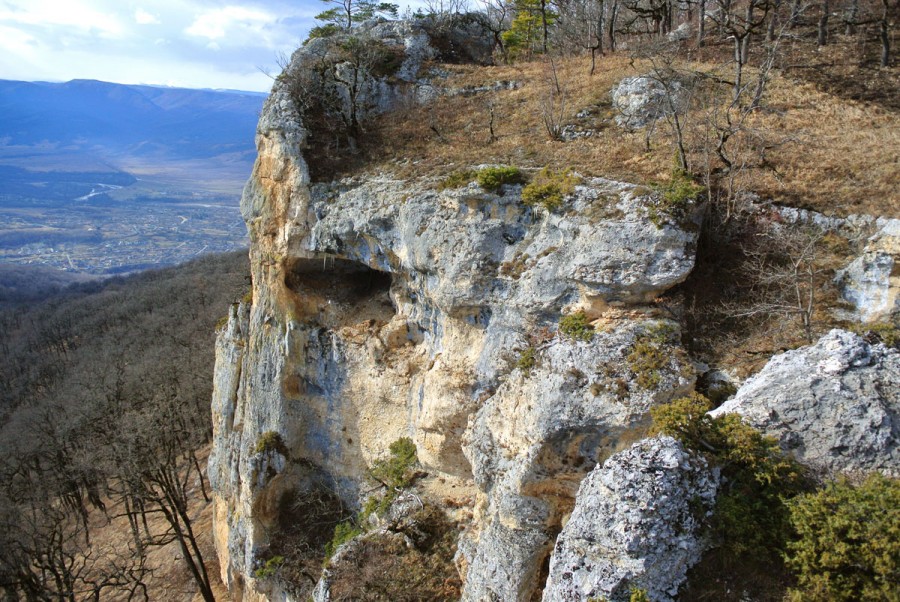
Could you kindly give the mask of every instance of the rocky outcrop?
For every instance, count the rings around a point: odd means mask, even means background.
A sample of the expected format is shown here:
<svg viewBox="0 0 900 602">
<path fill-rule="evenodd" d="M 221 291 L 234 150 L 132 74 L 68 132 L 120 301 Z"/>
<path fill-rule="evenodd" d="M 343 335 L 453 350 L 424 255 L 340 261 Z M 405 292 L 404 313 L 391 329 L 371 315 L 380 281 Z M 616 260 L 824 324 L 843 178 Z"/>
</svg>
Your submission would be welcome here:
<svg viewBox="0 0 900 602">
<path fill-rule="evenodd" d="M 616 602 L 629 600 L 631 587 L 645 589 L 652 601 L 665 602 L 672 600 L 686 576 L 687 570 L 699 560 L 705 546 L 699 532 L 704 519 L 711 514 L 718 484 L 718 473 L 710 469 L 703 458 L 687 451 L 671 436 L 643 440 L 611 457 L 592 471 L 579 487 L 574 510 L 558 538 L 550 561 L 549 576 L 543 596 L 544 602 L 571 602 L 595 599 L 605 599 Z"/>
<path fill-rule="evenodd" d="M 689 97 L 689 87 L 686 81 L 664 74 L 649 74 L 643 76 L 623 78 L 612 92 L 613 107 L 618 113 L 615 119 L 618 125 L 631 130 L 643 128 L 671 113 L 682 109 Z"/>
<path fill-rule="evenodd" d="M 900 246 L 900 220 L 880 220 L 878 231 L 869 238 L 863 252 L 846 267 L 837 274 L 836 279 L 844 299 L 853 305 L 860 320 L 864 322 L 886 321 L 900 316 Z"/>
<path fill-rule="evenodd" d="M 434 476 L 478 485 L 473 518 L 460 545 L 457 561 L 465 574 L 464 598 L 477 600 L 493 592 L 504 600 L 527 599 L 543 586 L 539 574 L 581 480 L 597 463 L 643 434 L 647 408 L 693 387 L 694 369 L 677 344 L 677 329 L 653 317 L 644 304 L 686 278 L 693 266 L 698 227 L 689 218 L 649 221 L 659 208 L 657 193 L 647 188 L 600 178 L 583 179 L 555 213 L 524 206 L 519 185 L 488 193 L 474 184 L 442 191 L 428 178 L 400 180 L 379 174 L 329 183 L 312 183 L 305 156 L 309 140 L 289 77 L 278 79 L 261 115 L 257 136 L 259 156 L 240 205 L 251 234 L 252 304 L 237 306 L 219 340 L 213 404 L 214 442 L 209 471 L 215 497 L 215 536 L 224 580 L 246 600 L 272 599 L 272 587 L 256 582 L 262 558 L 277 553 L 277 536 L 299 493 L 313 489 L 331 492 L 352 509 L 366 493 L 368 469 L 401 436 L 414 440 L 422 466 Z M 589 342 L 571 339 L 556 333 L 561 315 L 581 309 L 601 330 Z M 307 61 L 317 42 L 296 53 L 288 71 Z M 530 348 L 535 363 L 527 368 L 518 358 Z M 415 54 L 403 34 L 407 57 Z"/>
<path fill-rule="evenodd" d="M 871 345 L 857 335 L 842 330 L 833 330 L 814 345 L 777 355 L 757 374 L 746 381 L 733 398 L 715 410 L 711 414 L 738 413 L 753 426 L 778 439 L 782 447 L 804 463 L 829 473 L 872 471 L 877 470 L 889 475 L 900 476 L 900 353 L 881 344 Z"/>
<path fill-rule="evenodd" d="M 666 328 L 676 334 L 670 323 L 637 320 L 596 335 L 589 343 L 556 338 L 538 350 L 533 369 L 517 369 L 471 418 L 463 437 L 464 451 L 471 464 L 475 482 L 484 493 L 473 528 L 464 535 L 460 556 L 467 570 L 463 599 L 527 600 L 541 585 L 538 570 L 549 554 L 564 517 L 571 511 L 579 483 L 598 462 L 644 435 L 648 409 L 692 388 L 695 374 L 684 353 L 671 340 L 658 348 L 659 362 L 649 387 L 633 353 L 637 343 Z"/>
</svg>

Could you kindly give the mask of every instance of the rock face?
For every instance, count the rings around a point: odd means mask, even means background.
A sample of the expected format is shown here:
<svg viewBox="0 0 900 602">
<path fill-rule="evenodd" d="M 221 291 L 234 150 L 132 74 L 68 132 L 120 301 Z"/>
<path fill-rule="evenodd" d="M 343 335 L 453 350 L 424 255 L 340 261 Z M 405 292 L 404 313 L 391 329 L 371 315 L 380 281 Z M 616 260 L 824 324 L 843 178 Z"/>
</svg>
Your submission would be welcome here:
<svg viewBox="0 0 900 602">
<path fill-rule="evenodd" d="M 864 322 L 887 321 L 900 315 L 900 255 L 900 220 L 879 220 L 879 229 L 868 241 L 862 254 L 837 275 L 836 280 L 841 289 L 843 298 L 853 304 L 860 319 Z"/>
<path fill-rule="evenodd" d="M 354 508 L 366 491 L 367 470 L 400 437 L 411 437 L 428 473 L 477 485 L 473 519 L 459 545 L 458 561 L 465 574 L 464 599 L 527 600 L 542 586 L 540 572 L 582 479 L 596 463 L 642 436 L 647 408 L 693 388 L 694 370 L 677 344 L 677 330 L 642 305 L 686 278 L 693 266 L 697 224 L 651 223 L 647 216 L 659 201 L 650 189 L 599 178 L 584 180 L 565 201 L 564 209 L 553 214 L 523 206 L 518 185 L 490 194 L 474 184 L 442 192 L 428 179 L 400 181 L 381 174 L 314 185 L 305 158 L 309 137 L 287 77 L 278 79 L 266 104 L 257 130 L 258 159 L 240 205 L 251 234 L 252 302 L 237 305 L 218 341 L 213 407 L 214 439 L 209 470 L 215 501 L 215 539 L 225 583 L 245 600 L 294 598 L 255 577 L 299 491 L 328 490 Z M 589 341 L 577 341 L 555 333 L 561 315 L 580 309 L 602 329 Z M 430 55 L 406 25 L 383 25 L 383 35 L 402 39 L 408 57 Z M 294 54 L 289 71 L 306 62 L 318 43 Z M 517 359 L 530 348 L 535 364 L 527 368 Z M 381 89 L 379 99 L 390 99 L 401 92 Z"/>
<path fill-rule="evenodd" d="M 620 113 L 616 116 L 617 125 L 627 129 L 638 129 L 646 127 L 665 115 L 681 108 L 688 98 L 689 91 L 687 83 L 676 79 L 666 80 L 665 85 L 659 76 L 648 75 L 624 78 L 612 92 L 613 107 Z"/>
<path fill-rule="evenodd" d="M 759 373 L 746 381 L 733 398 L 711 413 L 715 415 L 733 412 L 740 414 L 753 426 L 777 438 L 784 449 L 791 452 L 802 462 L 830 473 L 879 470 L 888 475 L 900 476 L 900 353 L 880 345 L 871 345 L 855 334 L 839 330 L 833 330 L 813 345 L 775 356 Z"/>
<path fill-rule="evenodd" d="M 660 356 L 667 358 L 657 371 L 658 382 L 650 388 L 640 385 L 628 359 L 637 342 L 670 324 L 636 320 L 609 332 L 600 333 L 589 343 L 555 339 L 539 350 L 535 366 L 528 373 L 518 368 L 470 419 L 463 437 L 463 449 L 471 464 L 475 482 L 484 492 L 483 504 L 478 509 L 475 527 L 464 535 L 460 556 L 468 568 L 463 597 L 468 600 L 526 600 L 539 584 L 537 571 L 549 554 L 563 517 L 571 511 L 579 482 L 599 461 L 641 437 L 647 427 L 646 414 L 651 406 L 692 389 L 695 374 L 683 353 L 673 344 L 660 346 Z"/>
<path fill-rule="evenodd" d="M 690 567 L 698 561 L 705 547 L 699 533 L 704 518 L 711 513 L 718 484 L 718 475 L 709 469 L 704 459 L 687 451 L 671 436 L 642 440 L 626 450 L 618 453 L 593 470 L 580 486 L 572 514 L 559 536 L 550 562 L 549 577 L 543 596 L 544 602 L 570 602 L 594 599 L 607 599 L 613 602 L 628 601 L 631 587 L 646 589 L 650 600 L 665 602 L 672 600 Z"/>
</svg>

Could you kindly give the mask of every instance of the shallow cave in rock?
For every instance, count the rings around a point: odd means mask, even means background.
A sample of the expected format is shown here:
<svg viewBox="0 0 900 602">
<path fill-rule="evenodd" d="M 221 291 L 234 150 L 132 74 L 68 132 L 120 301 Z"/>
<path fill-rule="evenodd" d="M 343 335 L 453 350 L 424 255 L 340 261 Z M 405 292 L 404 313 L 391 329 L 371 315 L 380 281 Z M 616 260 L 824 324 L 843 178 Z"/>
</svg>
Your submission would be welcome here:
<svg viewBox="0 0 900 602">
<path fill-rule="evenodd" d="M 331 257 L 322 258 L 296 259 L 292 261 L 285 276 L 285 285 L 295 296 L 299 317 L 314 317 L 333 326 L 369 321 L 388 322 L 395 312 L 390 296 L 393 277 L 391 273 L 377 270 L 359 262 Z"/>
</svg>

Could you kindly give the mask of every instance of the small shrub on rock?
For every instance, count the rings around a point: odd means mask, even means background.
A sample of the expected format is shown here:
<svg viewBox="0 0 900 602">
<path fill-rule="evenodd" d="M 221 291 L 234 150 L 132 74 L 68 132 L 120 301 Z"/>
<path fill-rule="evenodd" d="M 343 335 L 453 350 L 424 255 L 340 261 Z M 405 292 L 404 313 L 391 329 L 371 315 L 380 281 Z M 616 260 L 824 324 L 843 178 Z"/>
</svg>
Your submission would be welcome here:
<svg viewBox="0 0 900 602">
<path fill-rule="evenodd" d="M 417 449 L 411 438 L 403 437 L 390 444 L 389 449 L 390 455 L 388 459 L 377 463 L 371 469 L 371 475 L 392 490 L 406 488 L 411 484 L 414 477 L 414 468 L 417 463 Z"/>
<path fill-rule="evenodd" d="M 266 579 L 276 575 L 281 567 L 284 563 L 285 559 L 283 556 L 274 556 L 265 561 L 264 565 L 258 568 L 254 572 L 254 576 L 258 579 Z"/>
<path fill-rule="evenodd" d="M 484 167 L 476 173 L 477 184 L 489 192 L 499 192 L 504 185 L 519 184 L 524 183 L 526 179 L 524 174 L 518 167 L 510 166 Z"/>
<path fill-rule="evenodd" d="M 651 408 L 652 433 L 670 435 L 678 439 L 688 448 L 705 455 L 711 463 L 721 467 L 724 485 L 718 496 L 711 527 L 724 552 L 735 558 L 745 557 L 778 559 L 792 533 L 786 501 L 809 489 L 810 483 L 800 465 L 782 452 L 776 440 L 766 436 L 747 424 L 735 413 L 712 417 L 707 413 L 712 407 L 711 402 L 699 393 Z"/>
<path fill-rule="evenodd" d="M 276 431 L 266 431 L 260 435 L 253 451 L 258 454 L 267 452 L 274 451 L 286 456 L 288 451 L 286 446 L 280 434 Z"/>
<path fill-rule="evenodd" d="M 550 212 L 558 209 L 562 204 L 566 196 L 572 194 L 574 188 L 580 181 L 578 177 L 573 174 L 571 170 L 552 170 L 545 167 L 532 181 L 522 189 L 522 202 L 529 206 L 540 205 Z"/>
<path fill-rule="evenodd" d="M 521 352 L 516 364 L 516 367 L 520 369 L 524 374 L 529 375 L 536 363 L 536 351 L 533 346 L 529 346 Z"/>
<path fill-rule="evenodd" d="M 328 562 L 341 545 L 364 533 L 363 529 L 355 520 L 352 519 L 342 522 L 335 526 L 333 537 L 327 544 L 325 550 L 325 561 Z"/>
<path fill-rule="evenodd" d="M 455 170 L 448 175 L 445 179 L 438 184 L 437 189 L 441 191 L 449 189 L 455 189 L 463 187 L 467 185 L 471 182 L 476 179 L 476 173 L 471 170 Z"/>
<path fill-rule="evenodd" d="M 588 321 L 586 315 L 582 310 L 577 312 L 561 317 L 559 324 L 559 332 L 570 339 L 580 341 L 589 341 L 593 338 L 595 331 Z"/>
<path fill-rule="evenodd" d="M 669 180 L 666 184 L 655 186 L 660 195 L 658 206 L 648 209 L 648 216 L 651 222 L 658 227 L 662 227 L 668 215 L 677 222 L 685 220 L 689 203 L 705 192 L 705 188 L 694 182 L 692 175 L 681 169 L 674 169 Z"/>
<path fill-rule="evenodd" d="M 899 601 L 900 596 L 900 482 L 875 473 L 857 487 L 846 481 L 831 483 L 818 492 L 801 495 L 790 502 L 790 519 L 799 539 L 788 544 L 787 563 L 797 574 L 798 588 L 790 590 L 789 599 L 793 602 Z"/>
</svg>

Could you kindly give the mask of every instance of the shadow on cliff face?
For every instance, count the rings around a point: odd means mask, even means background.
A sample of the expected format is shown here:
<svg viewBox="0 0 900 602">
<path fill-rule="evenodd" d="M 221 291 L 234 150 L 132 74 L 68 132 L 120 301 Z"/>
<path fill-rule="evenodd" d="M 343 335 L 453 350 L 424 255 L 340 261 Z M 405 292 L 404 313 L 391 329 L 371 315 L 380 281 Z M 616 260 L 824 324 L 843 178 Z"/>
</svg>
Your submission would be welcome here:
<svg viewBox="0 0 900 602">
<path fill-rule="evenodd" d="M 390 297 L 392 275 L 369 267 L 359 262 L 330 257 L 308 259 L 294 259 L 285 275 L 285 285 L 293 293 L 297 319 L 315 321 L 324 326 L 334 328 L 353 325 L 368 321 L 387 322 L 394 316 L 395 310 Z"/>
</svg>

